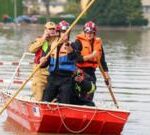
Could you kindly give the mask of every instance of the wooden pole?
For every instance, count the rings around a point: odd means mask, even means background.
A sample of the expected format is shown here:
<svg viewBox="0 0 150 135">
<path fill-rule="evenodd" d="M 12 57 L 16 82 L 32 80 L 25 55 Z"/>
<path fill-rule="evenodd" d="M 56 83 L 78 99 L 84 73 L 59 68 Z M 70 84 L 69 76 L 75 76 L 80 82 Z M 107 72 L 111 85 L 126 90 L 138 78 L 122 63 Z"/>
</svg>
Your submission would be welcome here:
<svg viewBox="0 0 150 135">
<path fill-rule="evenodd" d="M 112 87 L 107 85 L 107 87 L 109 91 L 113 101 L 117 109 L 118 107 L 119 109 L 119 106 L 113 92 Z M 107 78 L 104 71 L 102 66 L 99 60 L 98 62 L 99 66 L 99 70 L 100 70 L 104 79 L 106 80 Z"/>
<path fill-rule="evenodd" d="M 95 1 L 96 0 L 91 0 L 87 6 L 79 15 L 71 25 L 67 31 L 65 32 L 64 36 L 59 39 L 58 43 L 56 44 L 54 48 L 52 48 L 48 54 L 47 53 L 46 57 L 47 59 L 54 50 L 61 42 L 63 39 L 65 35 L 67 35 L 70 31 L 75 25 L 83 15 L 91 6 Z M 28 78 L 28 80 L 27 78 L 25 82 L 24 80 L 24 82 L 21 86 L 15 93 L 5 104 L 0 111 L 0 116 L 3 112 L 9 105 L 20 92 L 31 78 L 32 78 L 35 73 L 40 67 L 43 63 L 40 63 L 40 65 L 39 63 L 35 69 Z"/>
</svg>

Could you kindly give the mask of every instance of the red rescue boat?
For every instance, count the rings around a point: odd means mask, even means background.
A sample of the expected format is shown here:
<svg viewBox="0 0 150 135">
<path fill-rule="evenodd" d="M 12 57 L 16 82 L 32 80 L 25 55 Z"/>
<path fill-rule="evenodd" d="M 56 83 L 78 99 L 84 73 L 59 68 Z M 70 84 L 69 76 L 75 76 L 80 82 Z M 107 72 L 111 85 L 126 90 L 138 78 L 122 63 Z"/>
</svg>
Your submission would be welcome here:
<svg viewBox="0 0 150 135">
<path fill-rule="evenodd" d="M 120 135 L 130 113 L 126 111 L 118 109 L 105 109 L 97 107 L 92 107 L 82 106 L 63 104 L 58 103 L 54 103 L 38 102 L 16 97 L 8 107 L 7 109 L 8 117 L 9 117 L 18 123 L 22 126 L 33 132 L 55 133 L 69 133 L 88 134 L 109 135 Z M 13 96 L 10 93 L 2 92 L 4 99 L 7 100 Z"/>
</svg>

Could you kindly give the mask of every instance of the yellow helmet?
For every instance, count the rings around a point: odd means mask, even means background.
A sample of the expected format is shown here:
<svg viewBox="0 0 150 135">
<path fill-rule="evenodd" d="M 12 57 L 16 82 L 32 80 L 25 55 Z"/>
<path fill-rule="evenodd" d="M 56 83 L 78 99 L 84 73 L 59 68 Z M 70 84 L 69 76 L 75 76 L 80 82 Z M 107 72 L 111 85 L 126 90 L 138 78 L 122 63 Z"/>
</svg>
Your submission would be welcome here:
<svg viewBox="0 0 150 135">
<path fill-rule="evenodd" d="M 53 22 L 48 22 L 45 24 L 45 28 L 50 29 L 55 29 L 56 28 L 56 24 Z"/>
</svg>

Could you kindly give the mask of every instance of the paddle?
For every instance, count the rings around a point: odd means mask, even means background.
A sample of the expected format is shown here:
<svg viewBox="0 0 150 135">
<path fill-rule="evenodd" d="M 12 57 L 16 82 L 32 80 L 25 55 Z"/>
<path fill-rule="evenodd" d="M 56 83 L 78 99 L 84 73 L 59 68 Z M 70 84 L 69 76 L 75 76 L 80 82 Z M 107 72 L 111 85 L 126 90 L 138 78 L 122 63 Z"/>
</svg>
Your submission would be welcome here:
<svg viewBox="0 0 150 135">
<path fill-rule="evenodd" d="M 112 90 L 112 87 L 107 85 L 106 83 L 106 85 L 109 91 L 114 103 L 117 109 L 118 107 L 119 109 L 119 106 L 116 99 Z M 104 71 L 102 66 L 99 60 L 98 61 L 99 69 L 101 72 L 104 79 L 105 81 L 107 78 Z"/>
<path fill-rule="evenodd" d="M 63 40 L 64 36 L 68 34 L 75 25 L 83 15 L 91 6 L 95 1 L 96 0 L 91 0 L 87 6 L 79 15 L 71 25 L 67 31 L 65 33 L 63 37 L 61 37 L 57 43 L 54 48 L 52 48 L 48 54 L 47 53 L 46 57 L 47 59 L 54 50 L 61 42 Z M 5 104 L 0 111 L 0 114 L 4 113 L 3 112 L 9 105 L 19 93 L 24 87 L 28 81 L 32 78 L 35 73 L 40 67 L 43 63 L 40 63 L 40 65 L 39 63 L 35 69 L 31 74 L 24 82 L 21 86 L 15 93 Z"/>
</svg>

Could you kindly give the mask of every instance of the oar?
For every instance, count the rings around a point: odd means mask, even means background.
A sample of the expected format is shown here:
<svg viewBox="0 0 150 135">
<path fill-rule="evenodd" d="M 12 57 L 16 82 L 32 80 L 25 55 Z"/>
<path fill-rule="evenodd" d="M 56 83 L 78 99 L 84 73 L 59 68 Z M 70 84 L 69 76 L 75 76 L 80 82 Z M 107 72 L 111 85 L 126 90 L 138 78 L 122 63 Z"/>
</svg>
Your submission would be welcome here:
<svg viewBox="0 0 150 135">
<path fill-rule="evenodd" d="M 106 85 L 109 91 L 113 101 L 117 109 L 118 107 L 119 109 L 119 106 L 115 97 L 111 86 Z M 102 66 L 100 62 L 101 61 L 98 61 L 99 69 L 101 72 L 104 79 L 106 80 L 107 78 L 104 71 Z"/>
<path fill-rule="evenodd" d="M 52 52 L 52 50 L 53 52 L 55 48 L 60 44 L 63 39 L 65 35 L 67 35 L 70 31 L 75 25 L 83 15 L 91 6 L 94 2 L 96 0 L 91 0 L 87 6 L 79 15 L 76 19 L 71 25 L 67 31 L 65 32 L 64 36 L 60 38 L 58 42 L 55 46 L 55 47 L 50 50 L 50 51 L 46 56 L 46 58 L 48 58 Z M 19 93 L 24 87 L 28 81 L 32 78 L 35 73 L 40 67 L 43 63 L 40 63 L 31 74 L 25 82 L 24 80 L 24 83 L 22 85 L 15 93 L 5 104 L 0 111 L 0 114 L 4 113 L 3 112 L 9 105 Z"/>
</svg>

